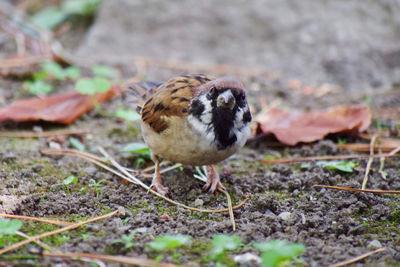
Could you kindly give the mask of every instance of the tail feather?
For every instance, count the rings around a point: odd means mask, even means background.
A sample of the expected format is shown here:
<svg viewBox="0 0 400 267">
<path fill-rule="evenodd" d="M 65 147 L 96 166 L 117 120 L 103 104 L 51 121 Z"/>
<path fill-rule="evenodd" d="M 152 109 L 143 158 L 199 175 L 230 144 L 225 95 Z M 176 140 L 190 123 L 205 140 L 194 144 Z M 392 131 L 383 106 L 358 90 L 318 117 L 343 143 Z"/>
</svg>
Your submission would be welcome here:
<svg viewBox="0 0 400 267">
<path fill-rule="evenodd" d="M 128 91 L 130 94 L 130 98 L 129 103 L 132 104 L 136 104 L 136 110 L 139 114 L 142 108 L 142 107 L 146 100 L 152 97 L 156 91 L 157 87 L 158 87 L 162 84 L 151 82 L 140 82 L 138 83 L 132 84 L 128 87 Z"/>
</svg>

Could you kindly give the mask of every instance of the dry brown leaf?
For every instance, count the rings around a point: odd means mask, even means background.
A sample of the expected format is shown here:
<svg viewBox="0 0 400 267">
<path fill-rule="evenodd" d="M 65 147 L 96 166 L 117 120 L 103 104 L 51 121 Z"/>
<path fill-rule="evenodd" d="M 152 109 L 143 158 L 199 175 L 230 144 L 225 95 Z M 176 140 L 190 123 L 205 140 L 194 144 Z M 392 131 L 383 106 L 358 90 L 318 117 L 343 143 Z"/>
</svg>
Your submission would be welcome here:
<svg viewBox="0 0 400 267">
<path fill-rule="evenodd" d="M 369 106 L 365 105 L 352 105 L 350 106 L 338 106 L 330 108 L 326 110 L 318 111 L 311 111 L 307 112 L 295 110 L 282 110 L 277 108 L 273 108 L 263 111 L 256 116 L 257 128 L 257 133 L 269 134 L 273 133 L 279 141 L 287 145 L 295 145 L 300 142 L 311 142 L 322 139 L 329 134 L 350 131 L 356 131 L 361 132 L 365 130 L 369 127 L 371 120 L 371 112 Z"/>
<path fill-rule="evenodd" d="M 19 122 L 44 120 L 42 121 L 55 122 L 65 124 L 70 124 L 82 115 L 90 110 L 94 107 L 93 97 L 90 95 L 83 95 L 77 92 L 73 91 L 71 92 L 61 93 L 41 98 L 30 98 L 17 101 L 11 105 L 0 110 L 0 122 L 7 121 L 14 121 Z M 106 101 L 122 91 L 119 86 L 113 86 L 110 90 L 104 93 L 99 93 L 95 95 L 98 103 Z"/>
</svg>

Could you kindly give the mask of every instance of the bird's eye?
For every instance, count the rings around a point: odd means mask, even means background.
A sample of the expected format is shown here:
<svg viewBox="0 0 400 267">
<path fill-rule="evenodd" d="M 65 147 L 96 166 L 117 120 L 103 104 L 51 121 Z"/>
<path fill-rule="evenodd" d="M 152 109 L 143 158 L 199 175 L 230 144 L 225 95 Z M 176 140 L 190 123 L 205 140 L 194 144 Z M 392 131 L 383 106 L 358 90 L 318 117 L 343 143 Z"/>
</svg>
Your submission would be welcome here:
<svg viewBox="0 0 400 267">
<path fill-rule="evenodd" d="M 242 92 L 240 93 L 238 98 L 242 101 L 245 101 L 246 97 L 245 93 Z"/>
<path fill-rule="evenodd" d="M 208 100 L 209 99 L 212 99 L 216 97 L 218 94 L 217 90 L 215 86 L 212 86 L 209 91 L 207 95 Z"/>
</svg>

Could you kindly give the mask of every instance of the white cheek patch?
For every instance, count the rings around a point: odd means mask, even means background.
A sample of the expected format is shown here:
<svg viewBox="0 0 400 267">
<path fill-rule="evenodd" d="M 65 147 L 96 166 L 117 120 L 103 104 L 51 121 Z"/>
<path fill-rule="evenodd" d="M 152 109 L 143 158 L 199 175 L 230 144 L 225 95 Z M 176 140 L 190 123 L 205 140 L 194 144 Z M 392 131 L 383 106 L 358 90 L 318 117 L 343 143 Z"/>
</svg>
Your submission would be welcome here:
<svg viewBox="0 0 400 267">
<path fill-rule="evenodd" d="M 200 117 L 202 122 L 206 124 L 210 124 L 212 121 L 212 110 L 211 101 L 207 99 L 206 95 L 204 93 L 199 99 L 204 106 L 204 110 Z"/>
<path fill-rule="evenodd" d="M 214 143 L 215 137 L 214 132 L 212 128 L 212 108 L 210 100 L 208 100 L 205 94 L 201 96 L 200 96 L 199 100 L 204 106 L 204 110 L 200 116 L 200 118 L 198 118 L 192 115 L 189 115 L 188 118 L 189 123 L 199 135 L 203 136 L 210 143 Z"/>
<path fill-rule="evenodd" d="M 251 135 L 250 130 L 248 123 L 244 123 L 243 118 L 245 113 L 249 111 L 248 106 L 244 107 L 246 108 L 238 108 L 237 113 L 236 111 L 235 117 L 234 126 L 230 133 L 231 134 L 236 134 L 237 140 L 242 143 L 237 145 L 242 146 L 250 135 Z"/>
</svg>

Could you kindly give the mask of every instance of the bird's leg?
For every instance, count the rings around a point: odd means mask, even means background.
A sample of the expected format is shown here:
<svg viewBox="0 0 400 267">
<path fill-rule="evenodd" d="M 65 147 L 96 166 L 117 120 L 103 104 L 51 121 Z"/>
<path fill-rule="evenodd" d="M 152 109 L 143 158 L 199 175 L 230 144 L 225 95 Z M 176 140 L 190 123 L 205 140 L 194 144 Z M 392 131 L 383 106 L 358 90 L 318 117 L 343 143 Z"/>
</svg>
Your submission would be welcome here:
<svg viewBox="0 0 400 267">
<path fill-rule="evenodd" d="M 203 188 L 204 190 L 208 190 L 209 192 L 213 193 L 218 189 L 225 189 L 223 185 L 222 185 L 220 181 L 220 177 L 218 173 L 215 169 L 213 165 L 203 166 L 205 172 L 206 172 L 207 177 L 207 181 Z"/>
<path fill-rule="evenodd" d="M 152 181 L 151 188 L 159 193 L 164 196 L 169 193 L 168 188 L 163 186 L 162 183 L 162 181 L 159 170 L 159 160 L 155 160 L 155 168 Z"/>
</svg>

